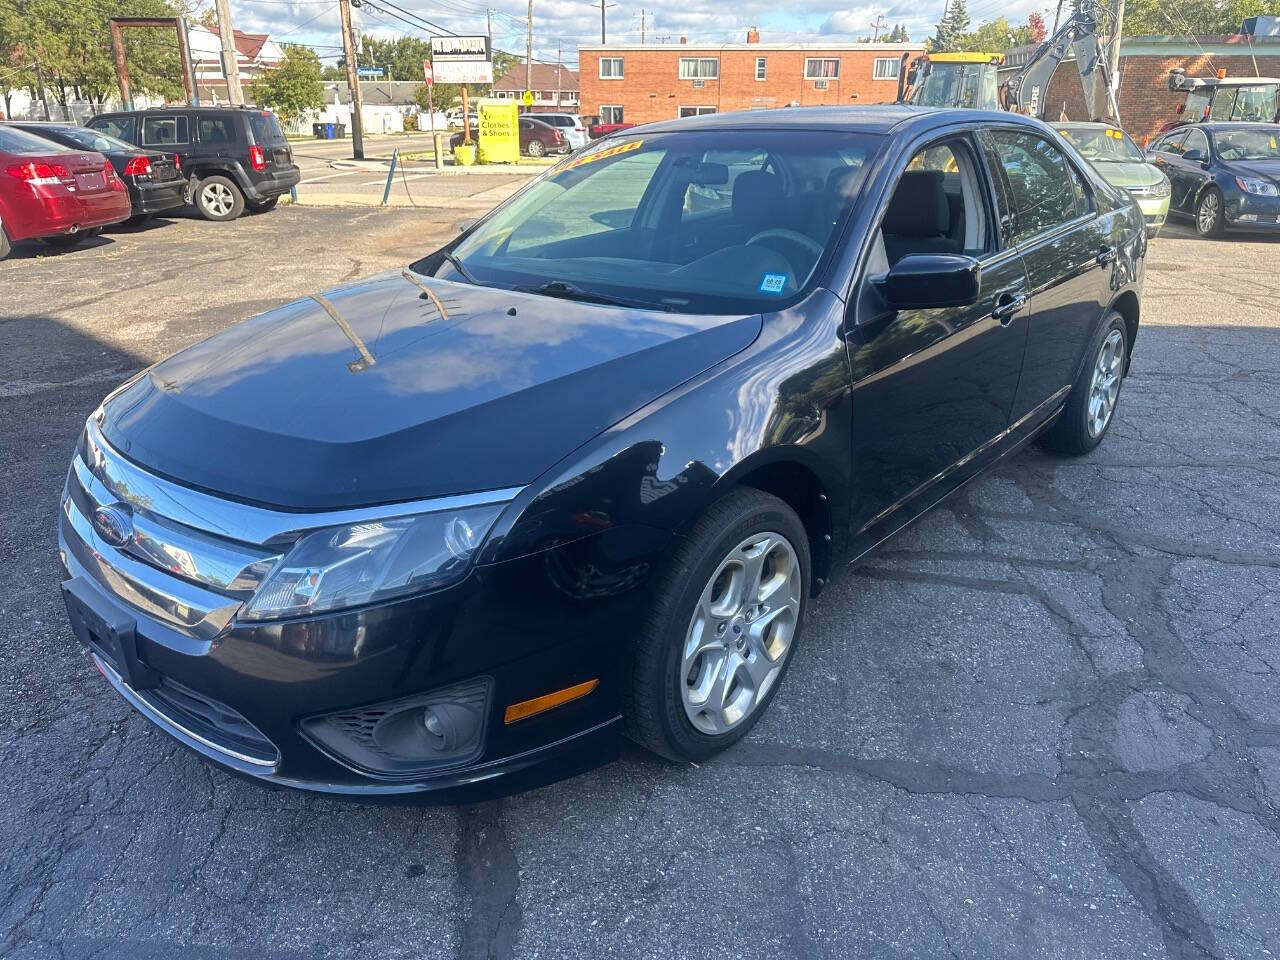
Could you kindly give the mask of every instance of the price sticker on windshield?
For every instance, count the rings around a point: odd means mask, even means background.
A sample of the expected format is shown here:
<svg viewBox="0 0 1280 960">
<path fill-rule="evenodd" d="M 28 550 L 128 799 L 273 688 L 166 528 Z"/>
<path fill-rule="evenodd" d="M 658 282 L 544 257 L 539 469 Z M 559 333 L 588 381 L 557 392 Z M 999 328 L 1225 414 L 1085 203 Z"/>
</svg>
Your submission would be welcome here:
<svg viewBox="0 0 1280 960">
<path fill-rule="evenodd" d="M 763 277 L 759 287 L 759 292 L 777 295 L 783 293 L 786 284 L 787 278 L 786 274 L 766 273 Z"/>
<path fill-rule="evenodd" d="M 635 140 L 620 144 L 587 154 L 565 165 L 564 169 L 572 169 L 586 164 L 632 152 L 639 149 L 643 145 L 643 140 Z"/>
</svg>

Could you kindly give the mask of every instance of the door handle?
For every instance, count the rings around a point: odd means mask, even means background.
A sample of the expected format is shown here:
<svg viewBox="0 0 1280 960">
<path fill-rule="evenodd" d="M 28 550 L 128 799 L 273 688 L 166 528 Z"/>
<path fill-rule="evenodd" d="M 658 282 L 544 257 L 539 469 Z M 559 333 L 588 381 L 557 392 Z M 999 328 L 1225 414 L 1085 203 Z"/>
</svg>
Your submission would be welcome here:
<svg viewBox="0 0 1280 960">
<path fill-rule="evenodd" d="M 1100 266 L 1104 266 L 1114 261 L 1117 256 L 1117 252 L 1115 248 L 1104 244 L 1100 249 L 1096 257 L 1096 263 Z"/>
<path fill-rule="evenodd" d="M 998 320 L 1002 326 L 1008 326 L 1014 317 L 1028 303 L 1028 295 L 1022 291 L 1015 294 L 1005 293 L 1000 295 L 992 311 L 992 316 Z"/>
</svg>

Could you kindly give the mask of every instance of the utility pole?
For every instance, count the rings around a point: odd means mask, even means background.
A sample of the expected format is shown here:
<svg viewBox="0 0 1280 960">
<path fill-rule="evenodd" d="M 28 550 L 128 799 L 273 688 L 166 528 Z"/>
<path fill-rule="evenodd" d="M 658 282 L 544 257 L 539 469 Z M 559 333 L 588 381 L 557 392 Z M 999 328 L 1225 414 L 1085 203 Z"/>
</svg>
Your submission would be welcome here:
<svg viewBox="0 0 1280 960">
<path fill-rule="evenodd" d="M 606 43 L 606 13 L 605 15 L 606 4 L 605 0 L 600 0 L 600 15 L 601 37 L 601 43 L 602 45 Z"/>
<path fill-rule="evenodd" d="M 355 46 L 352 30 L 350 0 L 339 0 L 343 49 L 349 87 L 350 99 L 353 154 L 354 159 L 364 159 L 362 119 L 362 98 L 358 78 Z M 464 129 L 467 122 L 464 115 Z M 221 4 L 228 0 L 219 0 Z"/>
<path fill-rule="evenodd" d="M 492 16 L 494 12 L 494 8 L 488 7 L 486 11 L 486 34 L 490 39 L 490 48 L 492 48 Z"/>
<path fill-rule="evenodd" d="M 1125 8 L 1125 0 L 1112 0 L 1112 7 L 1113 23 L 1109 54 L 1110 80 L 1113 94 L 1118 90 L 1120 49 Z M 1115 120 L 1119 122 L 1120 118 L 1116 116 Z"/>
<path fill-rule="evenodd" d="M 640 40 L 641 46 L 645 44 L 646 13 L 645 9 L 641 8 L 640 13 L 641 24 L 640 25 Z"/>
<path fill-rule="evenodd" d="M 532 50 L 533 16 L 533 0 L 528 0 L 527 19 L 526 25 L 527 29 L 526 42 L 526 77 L 525 90 L 530 92 L 532 88 L 531 77 Z M 526 112 L 529 112 L 532 108 L 526 106 Z"/>
<path fill-rule="evenodd" d="M 234 31 L 229 4 L 229 0 L 216 0 L 215 6 L 221 45 L 221 56 L 224 76 L 227 82 L 228 100 L 232 106 L 241 106 L 245 104 L 238 67 L 238 56 L 235 45 Z"/>
<path fill-rule="evenodd" d="M 1058 0 L 1057 4 L 1052 28 L 1049 34 L 1049 38 L 1057 34 L 1064 0 Z"/>
<path fill-rule="evenodd" d="M 870 24 L 873 30 L 872 42 L 878 42 L 880 33 L 883 27 L 884 14 L 880 13 L 872 24 Z"/>
<path fill-rule="evenodd" d="M 561 80 L 562 58 L 562 42 L 558 38 L 557 43 L 557 57 L 556 80 L 556 97 L 555 102 L 557 111 L 559 111 L 561 104 Z"/>
</svg>

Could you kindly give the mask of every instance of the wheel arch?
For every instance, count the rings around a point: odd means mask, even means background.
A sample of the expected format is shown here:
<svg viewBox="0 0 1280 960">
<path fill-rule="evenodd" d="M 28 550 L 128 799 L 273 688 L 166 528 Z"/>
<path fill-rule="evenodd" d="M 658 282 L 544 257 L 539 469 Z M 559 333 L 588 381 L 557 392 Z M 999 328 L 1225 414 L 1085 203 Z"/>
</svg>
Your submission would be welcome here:
<svg viewBox="0 0 1280 960">
<path fill-rule="evenodd" d="M 1125 321 L 1127 342 L 1126 373 L 1131 362 L 1139 325 L 1140 313 L 1140 302 L 1136 292 L 1131 289 L 1126 289 L 1118 294 L 1109 305 L 1107 313 L 1118 312 Z"/>
<path fill-rule="evenodd" d="M 821 468 L 805 455 L 802 448 L 777 448 L 764 451 L 737 464 L 720 479 L 713 492 L 716 498 L 737 487 L 748 487 L 768 493 L 783 501 L 798 515 L 809 537 L 811 565 L 811 595 L 816 596 L 830 579 L 834 553 L 835 524 L 831 507 L 832 497 L 831 483 L 824 481 Z"/>
</svg>

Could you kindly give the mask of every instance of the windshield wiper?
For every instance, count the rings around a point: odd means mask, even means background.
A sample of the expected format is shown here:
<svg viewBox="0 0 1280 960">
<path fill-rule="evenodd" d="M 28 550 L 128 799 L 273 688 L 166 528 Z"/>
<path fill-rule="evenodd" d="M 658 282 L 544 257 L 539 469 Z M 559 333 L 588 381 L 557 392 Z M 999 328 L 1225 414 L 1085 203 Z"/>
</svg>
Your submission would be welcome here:
<svg viewBox="0 0 1280 960">
<path fill-rule="evenodd" d="M 512 288 L 519 292 L 592 303 L 671 312 L 674 308 L 668 304 L 655 303 L 589 291 L 562 280 L 552 280 L 537 286 L 519 286 Z"/>
<path fill-rule="evenodd" d="M 480 285 L 479 281 L 473 276 L 460 259 L 451 251 L 447 249 L 443 249 L 439 251 L 442 257 L 468 282 L 474 285 Z"/>
</svg>

